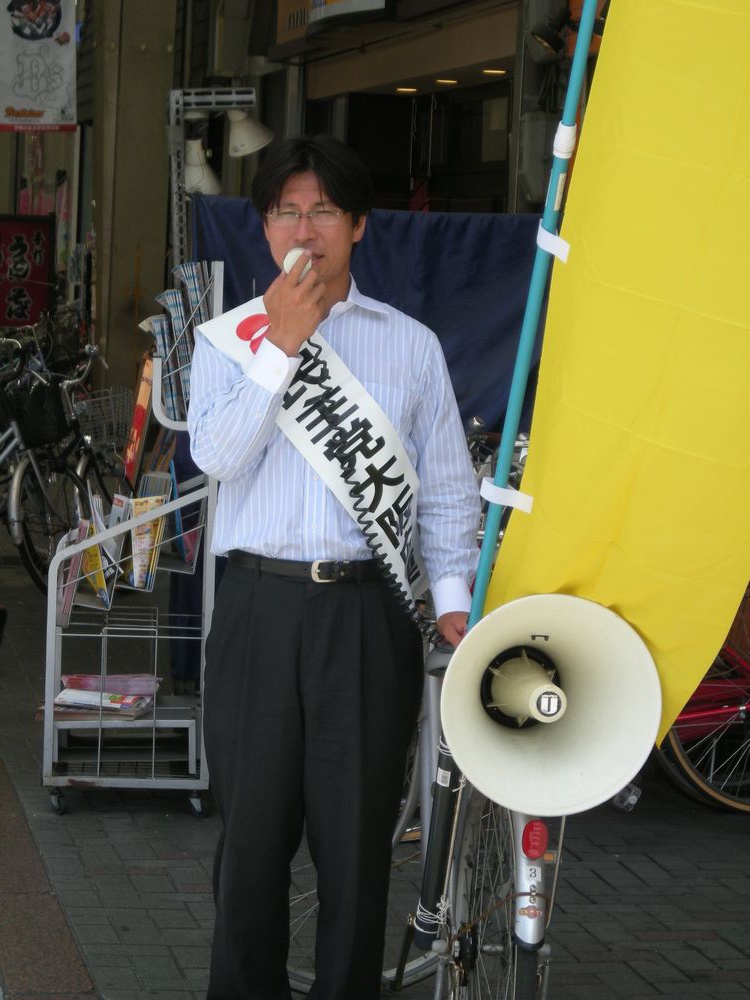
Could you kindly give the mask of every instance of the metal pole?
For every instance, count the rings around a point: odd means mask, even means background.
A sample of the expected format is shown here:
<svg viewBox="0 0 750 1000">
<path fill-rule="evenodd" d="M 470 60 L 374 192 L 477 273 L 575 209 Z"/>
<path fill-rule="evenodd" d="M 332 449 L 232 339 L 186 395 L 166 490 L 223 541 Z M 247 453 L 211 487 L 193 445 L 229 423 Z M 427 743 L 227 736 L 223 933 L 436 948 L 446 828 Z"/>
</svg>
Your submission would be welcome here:
<svg viewBox="0 0 750 1000">
<path fill-rule="evenodd" d="M 494 484 L 501 487 L 507 487 L 520 420 L 551 260 L 549 251 L 537 246 L 503 429 L 498 454 Z M 541 226 L 548 234 L 555 235 L 568 171 L 568 165 L 575 141 L 576 115 L 586 72 L 588 55 L 595 20 L 597 0 L 584 0 L 562 117 L 555 141 L 552 168 Z M 482 617 L 504 506 L 490 501 L 468 623 L 469 629 Z"/>
</svg>

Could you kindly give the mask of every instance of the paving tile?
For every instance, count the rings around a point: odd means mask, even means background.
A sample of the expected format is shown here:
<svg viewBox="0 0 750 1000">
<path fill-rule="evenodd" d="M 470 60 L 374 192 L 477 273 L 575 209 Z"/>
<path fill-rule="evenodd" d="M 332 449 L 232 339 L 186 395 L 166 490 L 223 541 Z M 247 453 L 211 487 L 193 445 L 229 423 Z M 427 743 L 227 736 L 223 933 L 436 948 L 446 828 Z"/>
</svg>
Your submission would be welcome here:
<svg viewBox="0 0 750 1000">
<path fill-rule="evenodd" d="M 196 929 L 196 919 L 186 906 L 177 910 L 156 910 L 150 911 L 150 917 L 154 924 L 161 930 L 172 929 Z"/>
<path fill-rule="evenodd" d="M 73 924 L 79 942 L 84 946 L 92 943 L 105 944 L 114 944 L 118 943 L 120 939 L 117 932 L 106 919 L 97 923 L 87 923 Z"/>
<path fill-rule="evenodd" d="M 182 980 L 182 973 L 169 951 L 165 949 L 162 955 L 140 955 L 134 956 L 133 963 L 138 974 L 146 985 L 152 988 L 158 986 L 164 987 L 168 984 L 175 984 Z"/>
</svg>

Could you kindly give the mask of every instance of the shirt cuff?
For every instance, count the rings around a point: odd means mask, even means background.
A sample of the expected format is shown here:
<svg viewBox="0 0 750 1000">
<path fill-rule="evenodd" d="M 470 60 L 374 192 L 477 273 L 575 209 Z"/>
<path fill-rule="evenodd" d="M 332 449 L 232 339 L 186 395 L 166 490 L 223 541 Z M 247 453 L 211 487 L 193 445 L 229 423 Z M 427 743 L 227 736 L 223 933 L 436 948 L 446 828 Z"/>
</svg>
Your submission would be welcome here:
<svg viewBox="0 0 750 1000">
<path fill-rule="evenodd" d="M 244 369 L 246 375 L 254 382 L 274 394 L 285 392 L 295 375 L 301 363 L 301 356 L 289 357 L 279 348 L 264 337 L 256 353 L 251 355 Z"/>
<path fill-rule="evenodd" d="M 437 581 L 431 588 L 432 595 L 436 618 L 440 618 L 443 614 L 453 611 L 469 612 L 471 607 L 471 593 L 466 581 L 461 577 L 446 577 Z"/>
</svg>

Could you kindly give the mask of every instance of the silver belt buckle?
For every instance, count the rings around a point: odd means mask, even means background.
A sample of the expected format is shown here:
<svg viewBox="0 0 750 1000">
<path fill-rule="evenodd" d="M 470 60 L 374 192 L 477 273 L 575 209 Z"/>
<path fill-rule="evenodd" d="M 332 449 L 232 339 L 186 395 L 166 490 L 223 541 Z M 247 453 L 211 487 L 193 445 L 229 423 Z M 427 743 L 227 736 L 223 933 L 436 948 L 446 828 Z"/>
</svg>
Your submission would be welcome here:
<svg viewBox="0 0 750 1000">
<path fill-rule="evenodd" d="M 322 578 L 320 575 L 320 568 L 322 564 L 331 563 L 333 560 L 322 560 L 318 559 L 313 561 L 311 565 L 311 577 L 313 581 L 320 584 L 333 583 L 337 582 L 336 577 L 326 578 Z"/>
</svg>

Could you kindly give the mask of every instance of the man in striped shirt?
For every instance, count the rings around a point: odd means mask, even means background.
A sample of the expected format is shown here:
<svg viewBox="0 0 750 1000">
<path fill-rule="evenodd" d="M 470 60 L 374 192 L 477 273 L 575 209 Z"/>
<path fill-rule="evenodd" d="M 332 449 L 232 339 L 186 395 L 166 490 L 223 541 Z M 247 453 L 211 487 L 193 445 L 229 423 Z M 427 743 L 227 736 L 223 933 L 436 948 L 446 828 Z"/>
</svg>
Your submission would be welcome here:
<svg viewBox="0 0 750 1000">
<path fill-rule="evenodd" d="M 194 354 L 188 420 L 194 461 L 221 484 L 211 550 L 230 557 L 217 598 L 206 654 L 204 721 L 206 754 L 223 826 L 214 872 L 216 919 L 208 999 L 290 1000 L 286 970 L 289 868 L 305 827 L 317 871 L 320 903 L 316 952 L 316 981 L 310 996 L 322 1000 L 374 1000 L 379 997 L 392 831 L 400 801 L 406 755 L 422 695 L 423 655 L 420 632 L 395 595 L 379 558 L 377 537 L 340 502 L 321 468 L 284 433 L 281 417 L 300 386 L 312 343 L 321 338 L 388 419 L 386 429 L 355 418 L 353 428 L 368 430 L 371 455 L 392 430 L 417 481 L 415 518 L 441 636 L 456 646 L 465 629 L 476 562 L 479 497 L 451 384 L 437 337 L 422 324 L 359 292 L 348 270 L 353 246 L 363 238 L 373 195 L 367 169 L 348 147 L 329 137 L 290 139 L 272 146 L 253 183 L 253 198 L 280 273 L 264 295 L 199 328 Z M 392 466 L 372 460 L 371 494 L 398 478 Z M 287 274 L 281 265 L 294 247 L 302 252 Z M 392 520 L 402 522 L 409 513 L 399 510 Z"/>
</svg>

